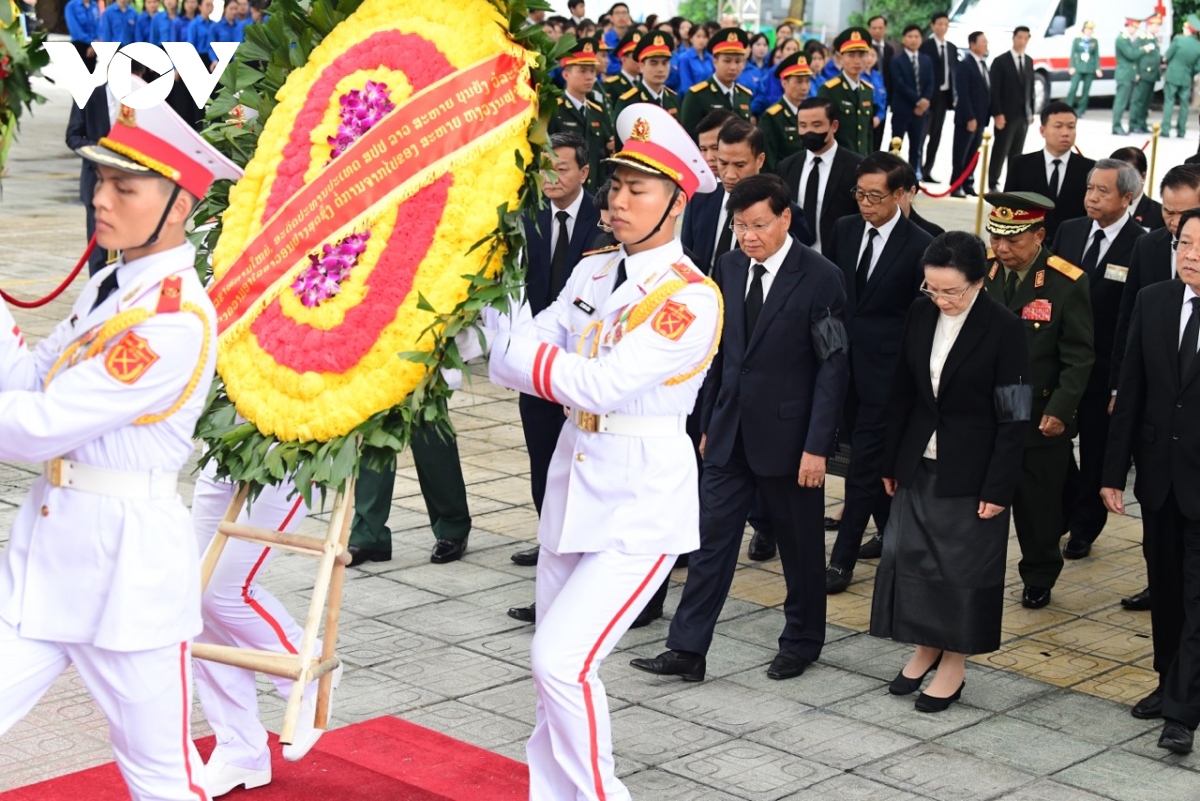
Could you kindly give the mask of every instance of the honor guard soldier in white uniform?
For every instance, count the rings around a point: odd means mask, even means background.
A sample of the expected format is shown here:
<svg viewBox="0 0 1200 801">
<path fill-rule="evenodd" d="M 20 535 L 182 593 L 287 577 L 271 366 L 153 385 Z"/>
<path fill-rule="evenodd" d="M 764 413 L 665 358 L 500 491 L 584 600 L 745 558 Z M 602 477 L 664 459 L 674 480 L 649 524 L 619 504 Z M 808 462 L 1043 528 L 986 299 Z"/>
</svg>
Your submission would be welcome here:
<svg viewBox="0 0 1200 801">
<path fill-rule="evenodd" d="M 550 466 L 539 531 L 540 552 L 536 585 L 537 629 L 531 647 L 532 674 L 537 692 L 536 725 L 527 746 L 531 801 L 625 801 L 631 796 L 614 772 L 609 714 L 598 668 L 671 570 L 677 555 L 698 548 L 697 467 L 685 424 L 718 344 L 722 316 L 719 290 L 688 261 L 674 236 L 675 222 L 694 193 L 713 191 L 717 185 L 697 146 L 667 111 L 654 104 L 634 104 L 620 113 L 616 130 L 626 146 L 609 161 L 614 167 L 609 205 L 614 233 L 622 245 L 583 259 L 554 303 L 531 320 L 526 316 L 509 329 L 506 318 L 492 314 L 483 331 L 491 343 L 491 382 L 563 404 L 570 410 Z M 480 353 L 475 331 L 458 337 L 464 357 Z"/>
<path fill-rule="evenodd" d="M 0 306 L 0 460 L 45 462 L 45 474 L 35 481 L 17 516 L 0 570 L 0 733 L 20 720 L 71 663 L 109 720 L 115 758 L 134 799 L 205 801 L 203 766 L 190 738 L 191 680 L 190 641 L 201 629 L 198 557 L 186 509 L 176 489 L 177 476 L 192 451 L 192 433 L 204 406 L 216 362 L 215 313 L 194 271 L 194 250 L 185 237 L 185 222 L 214 179 L 235 179 L 242 174 L 165 105 L 146 110 L 121 109 L 109 135 L 77 152 L 97 165 L 96 234 L 99 247 L 123 252 L 120 260 L 91 276 L 67 319 L 31 352 L 26 349 L 8 308 Z"/>
</svg>

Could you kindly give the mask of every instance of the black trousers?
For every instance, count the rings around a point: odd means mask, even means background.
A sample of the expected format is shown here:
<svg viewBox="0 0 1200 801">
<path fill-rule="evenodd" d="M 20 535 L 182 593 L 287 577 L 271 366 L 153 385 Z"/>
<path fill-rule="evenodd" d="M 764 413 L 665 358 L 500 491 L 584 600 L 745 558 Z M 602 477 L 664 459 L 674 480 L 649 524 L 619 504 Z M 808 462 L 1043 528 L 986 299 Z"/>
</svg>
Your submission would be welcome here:
<svg viewBox="0 0 1200 801">
<path fill-rule="evenodd" d="M 952 182 L 958 179 L 966 170 L 972 158 L 981 146 L 984 126 L 978 126 L 974 132 L 969 131 L 956 119 L 952 149 L 953 163 L 953 172 L 948 182 Z M 974 171 L 963 183 L 961 188 L 965 190 L 974 190 L 975 186 Z"/>
<path fill-rule="evenodd" d="M 891 507 L 891 499 L 883 489 L 882 471 L 887 432 L 886 407 L 859 404 L 849 416 L 851 453 L 845 481 L 845 504 L 836 539 L 830 557 L 830 564 L 851 571 L 855 568 L 863 536 L 870 518 L 874 516 L 878 530 L 882 534 L 886 527 Z"/>
<path fill-rule="evenodd" d="M 1077 411 L 1079 450 L 1079 460 L 1077 465 L 1072 451 L 1064 493 L 1065 524 L 1072 537 L 1091 543 L 1097 539 L 1107 522 L 1108 514 L 1100 494 L 1110 417 L 1107 410 L 1112 396 L 1108 391 L 1087 391 L 1083 397 Z"/>
<path fill-rule="evenodd" d="M 1164 694 L 1163 717 L 1180 721 L 1194 729 L 1200 722 L 1200 521 L 1187 519 L 1179 508 L 1174 489 L 1161 508 L 1153 511 L 1143 506 L 1143 545 L 1152 600 L 1151 618 L 1154 649 L 1154 668 L 1159 674 Z"/>
<path fill-rule="evenodd" d="M 875 151 L 884 150 L 883 142 L 886 131 L 886 126 L 882 123 L 873 129 L 873 145 Z"/>
<path fill-rule="evenodd" d="M 520 394 L 519 399 L 519 411 L 530 463 L 530 487 L 536 510 L 540 516 L 545 494 L 548 470 L 565 418 L 563 407 L 535 396 Z"/>
<path fill-rule="evenodd" d="M 825 638 L 826 599 L 824 579 L 823 488 L 801 488 L 797 482 L 798 470 L 783 476 L 764 476 L 754 473 L 747 462 L 740 432 L 729 460 L 725 465 L 706 464 L 702 480 L 700 515 L 700 549 L 690 555 L 688 574 L 681 601 L 671 624 L 667 642 L 667 648 L 705 654 L 711 645 L 715 626 L 735 575 L 745 522 L 758 491 L 775 533 L 787 589 L 784 605 L 785 624 L 778 647 L 814 661 L 819 657 Z"/>
<path fill-rule="evenodd" d="M 1014 118 L 1006 118 L 1006 124 L 1004 128 L 996 131 L 995 146 L 990 158 L 988 182 L 990 187 L 999 187 L 1000 174 L 1006 164 L 1010 167 L 1009 174 L 1011 175 L 1011 161 L 1022 154 L 1024 143 L 1028 129 L 1028 118 L 1024 116 Z"/>
<path fill-rule="evenodd" d="M 1025 584 L 1029 586 L 1048 589 L 1053 587 L 1063 567 L 1060 541 L 1064 531 L 1063 489 L 1066 479 L 1072 446 L 1070 439 L 1044 446 L 1026 448 L 1023 459 L 1023 474 L 1013 499 L 1013 518 L 1022 555 L 1019 565 L 1019 572 Z"/>
<path fill-rule="evenodd" d="M 929 117 L 928 139 L 926 144 L 924 168 L 921 175 L 927 180 L 932 172 L 940 142 L 946 116 L 953 106 L 953 90 L 935 90 L 927 116 Z"/>
<path fill-rule="evenodd" d="M 919 175 L 921 171 L 922 153 L 925 143 L 925 130 L 927 125 L 928 113 L 920 116 L 913 115 L 905 126 L 900 127 L 893 124 L 892 134 L 893 138 L 908 139 L 908 163 Z"/>
</svg>

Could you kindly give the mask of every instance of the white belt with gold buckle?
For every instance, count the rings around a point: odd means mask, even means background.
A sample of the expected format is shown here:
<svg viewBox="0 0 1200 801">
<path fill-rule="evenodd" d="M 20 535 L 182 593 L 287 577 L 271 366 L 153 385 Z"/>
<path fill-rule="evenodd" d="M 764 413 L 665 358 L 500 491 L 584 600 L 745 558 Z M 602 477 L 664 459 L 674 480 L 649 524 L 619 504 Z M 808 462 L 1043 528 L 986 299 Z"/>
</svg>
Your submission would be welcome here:
<svg viewBox="0 0 1200 801">
<path fill-rule="evenodd" d="M 646 416 L 611 414 L 598 414 L 572 409 L 570 415 L 571 422 L 580 430 L 591 433 L 600 433 L 633 437 L 672 437 L 685 433 L 686 415 L 664 416 Z"/>
<path fill-rule="evenodd" d="M 45 476 L 51 485 L 58 488 L 64 488 L 106 496 L 134 500 L 154 500 L 174 497 L 177 492 L 178 473 L 158 470 L 144 471 L 127 471 L 99 468 L 59 457 L 45 462 Z"/>
</svg>

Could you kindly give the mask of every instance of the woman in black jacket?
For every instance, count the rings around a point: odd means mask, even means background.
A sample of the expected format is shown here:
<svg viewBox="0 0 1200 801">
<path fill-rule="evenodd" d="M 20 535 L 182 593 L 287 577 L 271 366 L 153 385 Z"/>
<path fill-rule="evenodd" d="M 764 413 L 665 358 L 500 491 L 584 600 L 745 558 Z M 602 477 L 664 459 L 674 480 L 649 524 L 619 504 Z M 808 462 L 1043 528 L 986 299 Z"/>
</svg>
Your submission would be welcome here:
<svg viewBox="0 0 1200 801">
<path fill-rule="evenodd" d="M 870 634 L 916 645 L 915 652 L 892 683 L 890 692 L 903 696 L 918 690 L 927 673 L 937 668 L 936 677 L 916 701 L 917 711 L 940 712 L 961 696 L 967 654 L 995 651 L 999 643 L 1011 501 L 1021 474 L 1022 454 L 1031 406 L 1028 351 L 1022 321 L 989 297 L 982 287 L 988 265 L 984 245 L 969 233 L 952 231 L 935 238 L 923 256 L 925 276 L 922 293 L 909 310 L 891 391 L 888 439 L 884 465 L 885 489 L 895 498 L 876 578 Z"/>
</svg>

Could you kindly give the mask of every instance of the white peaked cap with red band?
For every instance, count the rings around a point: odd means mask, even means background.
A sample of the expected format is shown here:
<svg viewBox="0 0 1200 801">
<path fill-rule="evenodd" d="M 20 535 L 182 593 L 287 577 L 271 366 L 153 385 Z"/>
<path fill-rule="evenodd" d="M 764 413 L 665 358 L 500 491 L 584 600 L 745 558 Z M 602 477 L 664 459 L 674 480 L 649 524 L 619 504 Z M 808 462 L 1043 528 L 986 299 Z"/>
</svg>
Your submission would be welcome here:
<svg viewBox="0 0 1200 801">
<path fill-rule="evenodd" d="M 648 103 L 637 103 L 627 107 L 619 114 L 616 125 L 617 136 L 624 143 L 622 149 L 606 161 L 611 164 L 627 166 L 641 171 L 666 177 L 678 184 L 690 200 L 695 194 L 715 191 L 717 182 L 696 144 L 690 136 L 669 112 L 657 105 Z"/>
<path fill-rule="evenodd" d="M 203 198 L 214 180 L 223 179 L 237 180 L 244 174 L 239 167 L 223 155 L 163 102 L 149 109 L 135 109 L 122 105 L 110 132 L 95 145 L 80 147 L 76 152 L 82 157 L 95 163 L 135 174 L 155 174 L 165 177 L 198 198 Z"/>
</svg>

